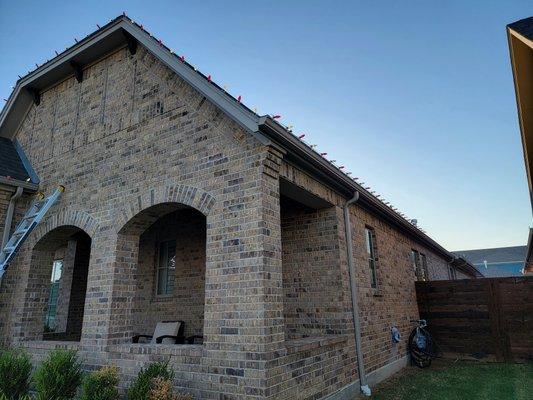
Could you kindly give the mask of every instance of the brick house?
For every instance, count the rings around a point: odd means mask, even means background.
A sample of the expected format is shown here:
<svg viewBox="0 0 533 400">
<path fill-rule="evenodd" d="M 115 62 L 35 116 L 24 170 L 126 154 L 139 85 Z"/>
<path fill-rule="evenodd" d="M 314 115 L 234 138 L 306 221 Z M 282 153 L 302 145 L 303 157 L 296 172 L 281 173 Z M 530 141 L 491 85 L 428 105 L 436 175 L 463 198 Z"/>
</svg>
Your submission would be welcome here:
<svg viewBox="0 0 533 400">
<path fill-rule="evenodd" d="M 360 384 L 373 384 L 406 364 L 405 340 L 418 314 L 414 285 L 416 279 L 472 278 L 479 276 L 473 266 L 449 252 L 288 131 L 271 116 L 258 116 L 125 16 L 120 16 L 19 80 L 0 117 L 0 219 L 6 239 L 24 215 L 37 189 L 49 194 L 60 183 L 67 188 L 39 225 L 31 232 L 4 274 L 0 289 L 0 344 L 25 347 L 38 363 L 52 348 L 77 348 L 88 369 L 105 364 L 118 364 L 125 383 L 148 361 L 169 360 L 175 371 L 175 386 L 203 399 L 307 399 L 358 393 Z M 134 334 L 152 334 L 158 321 L 184 320 L 184 336 L 196 336 L 192 344 L 131 344 Z M 404 337 L 399 344 L 392 343 L 390 329 L 395 325 Z"/>
</svg>

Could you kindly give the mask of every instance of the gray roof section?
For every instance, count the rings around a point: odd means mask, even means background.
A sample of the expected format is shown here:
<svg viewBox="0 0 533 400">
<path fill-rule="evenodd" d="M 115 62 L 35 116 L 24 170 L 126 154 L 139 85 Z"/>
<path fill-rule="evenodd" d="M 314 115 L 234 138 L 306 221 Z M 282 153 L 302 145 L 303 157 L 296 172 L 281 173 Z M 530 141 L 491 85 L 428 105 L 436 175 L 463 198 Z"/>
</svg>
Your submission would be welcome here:
<svg viewBox="0 0 533 400">
<path fill-rule="evenodd" d="M 488 264 L 486 268 L 484 265 L 475 265 L 476 268 L 482 273 L 484 277 L 488 278 L 511 277 L 519 277 L 524 275 L 522 271 L 524 267 L 524 264 L 516 265 L 518 264 L 512 265 L 504 263 L 500 264 Z"/>
<path fill-rule="evenodd" d="M 25 181 L 31 177 L 25 167 L 22 159 L 18 152 L 14 142 L 7 138 L 0 137 L 0 176 L 5 177 L 9 177 L 16 180 Z"/>
<path fill-rule="evenodd" d="M 484 263 L 486 261 L 489 263 L 500 263 L 525 261 L 527 249 L 527 246 L 513 246 L 511 247 L 507 247 L 483 249 L 472 250 L 454 251 L 457 256 L 463 257 L 474 264 Z"/>
<path fill-rule="evenodd" d="M 527 252 L 527 246 L 514 246 L 510 247 L 456 251 L 455 254 L 464 258 L 471 262 L 478 271 L 486 277 L 491 278 L 518 276 L 523 276 L 523 269 L 525 264 L 525 260 Z"/>
<path fill-rule="evenodd" d="M 531 40 L 533 40 L 533 16 L 515 22 L 508 25 L 508 28 L 513 30 L 523 36 Z"/>
</svg>

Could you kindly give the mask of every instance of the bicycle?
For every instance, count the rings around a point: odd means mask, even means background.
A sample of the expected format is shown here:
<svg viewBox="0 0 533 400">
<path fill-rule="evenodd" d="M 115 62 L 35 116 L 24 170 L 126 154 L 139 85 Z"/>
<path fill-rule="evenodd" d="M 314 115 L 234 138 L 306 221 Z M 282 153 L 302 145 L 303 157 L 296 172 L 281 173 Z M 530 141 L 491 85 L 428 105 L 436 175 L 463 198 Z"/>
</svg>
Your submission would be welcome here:
<svg viewBox="0 0 533 400">
<path fill-rule="evenodd" d="M 410 355 L 411 363 L 421 368 L 430 367 L 432 359 L 438 357 L 439 352 L 436 344 L 427 329 L 427 321 L 423 319 L 421 320 L 411 320 L 411 322 L 415 322 L 419 325 L 414 328 L 409 337 L 408 344 L 408 350 Z"/>
</svg>

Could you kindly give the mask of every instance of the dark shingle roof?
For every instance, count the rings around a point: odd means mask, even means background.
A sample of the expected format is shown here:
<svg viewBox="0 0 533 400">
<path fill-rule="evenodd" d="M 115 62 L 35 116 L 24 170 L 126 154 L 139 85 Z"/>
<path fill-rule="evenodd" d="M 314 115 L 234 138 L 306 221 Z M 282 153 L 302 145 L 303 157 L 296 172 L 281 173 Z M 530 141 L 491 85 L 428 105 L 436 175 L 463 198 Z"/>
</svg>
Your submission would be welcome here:
<svg viewBox="0 0 533 400">
<path fill-rule="evenodd" d="M 527 246 L 514 246 L 510 247 L 506 247 L 485 249 L 454 251 L 456 255 L 463 257 L 474 264 L 483 263 L 485 260 L 488 263 L 495 263 L 510 262 L 525 261 Z"/>
<path fill-rule="evenodd" d="M 522 271 L 524 267 L 527 249 L 527 246 L 513 246 L 511 247 L 456 251 L 454 253 L 470 261 L 475 267 L 479 271 L 487 278 L 498 277 L 521 276 L 523 275 Z"/>
<path fill-rule="evenodd" d="M 533 16 L 515 22 L 508 25 L 508 28 L 513 30 L 520 34 L 521 35 L 531 40 L 533 40 Z"/>
<path fill-rule="evenodd" d="M 30 177 L 17 151 L 14 143 L 10 139 L 6 138 L 0 137 L 0 176 L 5 177 L 10 177 L 17 180 L 25 181 Z"/>
</svg>

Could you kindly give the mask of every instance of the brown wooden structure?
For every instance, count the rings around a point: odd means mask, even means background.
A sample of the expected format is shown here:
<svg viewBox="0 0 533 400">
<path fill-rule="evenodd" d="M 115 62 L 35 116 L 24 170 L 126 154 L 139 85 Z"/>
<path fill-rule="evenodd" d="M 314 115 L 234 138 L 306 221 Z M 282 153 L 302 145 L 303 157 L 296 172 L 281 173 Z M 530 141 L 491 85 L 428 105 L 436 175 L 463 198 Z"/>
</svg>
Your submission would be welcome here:
<svg viewBox="0 0 533 400">
<path fill-rule="evenodd" d="M 428 329 L 445 356 L 473 357 L 479 359 L 512 362 L 533 362 L 533 276 L 523 276 L 525 277 L 489 278 L 469 280 L 416 282 L 417 299 L 421 318 L 428 320 Z"/>
</svg>

